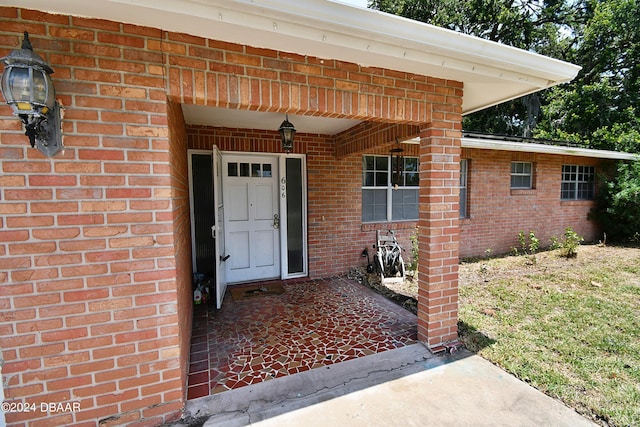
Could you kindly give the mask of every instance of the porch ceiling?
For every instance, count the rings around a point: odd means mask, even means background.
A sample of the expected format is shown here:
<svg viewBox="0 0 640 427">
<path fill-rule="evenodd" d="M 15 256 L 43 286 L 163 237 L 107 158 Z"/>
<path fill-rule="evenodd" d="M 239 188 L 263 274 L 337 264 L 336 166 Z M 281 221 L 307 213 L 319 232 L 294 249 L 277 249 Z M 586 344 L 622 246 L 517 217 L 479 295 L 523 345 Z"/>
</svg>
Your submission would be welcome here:
<svg viewBox="0 0 640 427">
<path fill-rule="evenodd" d="M 325 58 L 354 62 L 364 66 L 380 67 L 464 82 L 463 113 L 467 114 L 508 100 L 571 80 L 576 76 L 581 67 L 544 56 L 399 17 L 364 8 L 327 0 L 111 0 L 96 1 L 75 0 L 1 0 L 2 4 L 50 12 L 104 19 L 147 26 L 219 40 Z"/>
<path fill-rule="evenodd" d="M 221 127 L 277 130 L 285 117 L 283 113 L 252 111 L 182 104 L 182 108 L 184 117 L 187 124 Z M 358 120 L 304 116 L 289 114 L 289 121 L 293 123 L 298 132 L 303 133 L 330 135 L 335 135 L 360 123 Z"/>
</svg>

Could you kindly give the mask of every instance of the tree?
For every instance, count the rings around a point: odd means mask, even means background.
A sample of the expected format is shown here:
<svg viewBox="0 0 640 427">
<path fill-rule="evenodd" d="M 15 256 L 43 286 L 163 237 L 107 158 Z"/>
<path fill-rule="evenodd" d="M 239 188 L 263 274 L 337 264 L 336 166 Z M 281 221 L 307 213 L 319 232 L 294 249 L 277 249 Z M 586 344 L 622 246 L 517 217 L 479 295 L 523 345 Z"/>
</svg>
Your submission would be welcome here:
<svg viewBox="0 0 640 427">
<path fill-rule="evenodd" d="M 370 6 L 376 9 L 501 43 L 566 60 L 574 49 L 575 38 L 570 35 L 579 24 L 585 20 L 586 9 L 581 0 L 391 0 L 373 0 Z M 498 105 L 465 117 L 463 124 L 464 130 L 500 134 L 532 136 L 545 100 L 537 93 L 520 99 Z"/>
<path fill-rule="evenodd" d="M 621 150 L 640 152 L 640 112 L 637 107 L 640 97 L 640 65 L 637 60 L 640 56 L 640 17 L 637 0 L 613 0 L 599 1 L 591 0 L 589 7 L 592 11 L 589 18 L 580 32 L 580 37 L 570 59 L 583 67 L 577 78 L 569 85 L 552 89 L 546 95 L 546 104 L 542 107 L 544 119 L 536 132 L 538 136 L 579 141 L 582 145 L 594 148 Z"/>
</svg>

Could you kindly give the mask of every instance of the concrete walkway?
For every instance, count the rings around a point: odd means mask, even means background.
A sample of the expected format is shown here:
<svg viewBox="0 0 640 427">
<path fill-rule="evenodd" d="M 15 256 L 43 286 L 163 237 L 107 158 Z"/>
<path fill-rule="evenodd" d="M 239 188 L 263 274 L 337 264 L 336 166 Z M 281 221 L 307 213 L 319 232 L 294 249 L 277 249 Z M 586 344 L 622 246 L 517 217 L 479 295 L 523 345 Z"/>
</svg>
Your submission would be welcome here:
<svg viewBox="0 0 640 427">
<path fill-rule="evenodd" d="M 181 425 L 203 425 L 207 427 L 231 427 L 249 425 L 262 426 L 430 426 L 594 426 L 596 425 L 564 405 L 511 376 L 480 357 L 464 351 L 452 356 L 433 356 L 421 343 L 337 364 L 194 400 L 188 401 L 185 414 L 192 422 Z"/>
</svg>

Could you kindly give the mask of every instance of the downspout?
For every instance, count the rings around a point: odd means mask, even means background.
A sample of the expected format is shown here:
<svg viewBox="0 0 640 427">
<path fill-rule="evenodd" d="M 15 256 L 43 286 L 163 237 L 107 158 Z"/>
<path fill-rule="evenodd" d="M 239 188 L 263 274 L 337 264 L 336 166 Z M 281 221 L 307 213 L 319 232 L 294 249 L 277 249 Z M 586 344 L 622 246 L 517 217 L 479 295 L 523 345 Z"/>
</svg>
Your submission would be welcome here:
<svg viewBox="0 0 640 427">
<path fill-rule="evenodd" d="M 2 357 L 2 349 L 0 346 L 0 403 L 3 403 L 5 398 L 4 393 L 4 382 L 2 378 L 2 370 L 4 363 L 4 361 Z M 4 410 L 4 405 L 3 407 L 0 411 L 0 427 L 5 427 L 6 425 L 5 415 Z"/>
</svg>

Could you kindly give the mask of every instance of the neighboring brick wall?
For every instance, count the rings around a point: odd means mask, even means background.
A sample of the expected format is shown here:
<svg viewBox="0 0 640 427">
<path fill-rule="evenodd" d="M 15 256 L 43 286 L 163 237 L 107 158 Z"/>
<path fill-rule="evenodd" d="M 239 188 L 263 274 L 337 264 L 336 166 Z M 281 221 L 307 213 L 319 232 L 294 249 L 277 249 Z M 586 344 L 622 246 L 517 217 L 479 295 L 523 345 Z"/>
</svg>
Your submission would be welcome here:
<svg viewBox="0 0 640 427">
<path fill-rule="evenodd" d="M 463 149 L 462 158 L 469 159 L 468 204 L 468 218 L 461 220 L 461 257 L 483 256 L 488 249 L 494 255 L 508 252 L 514 247 L 519 248 L 518 231 L 528 233 L 533 230 L 543 246 L 549 246 L 552 236 L 561 237 L 566 227 L 571 227 L 588 241 L 596 241 L 602 237 L 596 224 L 588 220 L 587 216 L 594 203 L 593 201 L 561 201 L 560 197 L 562 164 L 596 166 L 596 174 L 602 161 L 598 159 L 568 156 L 476 149 Z M 511 190 L 510 185 L 511 161 L 533 162 L 534 166 L 534 190 Z"/>
</svg>

